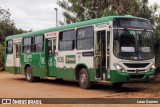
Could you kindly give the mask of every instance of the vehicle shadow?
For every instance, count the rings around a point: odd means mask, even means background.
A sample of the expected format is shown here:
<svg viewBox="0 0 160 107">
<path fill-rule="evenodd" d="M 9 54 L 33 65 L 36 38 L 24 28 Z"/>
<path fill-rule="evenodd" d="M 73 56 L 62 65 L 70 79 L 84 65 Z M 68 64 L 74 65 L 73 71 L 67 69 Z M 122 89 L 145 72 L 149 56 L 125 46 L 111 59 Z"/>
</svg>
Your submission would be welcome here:
<svg viewBox="0 0 160 107">
<path fill-rule="evenodd" d="M 111 84 L 105 83 L 93 83 L 91 88 L 89 90 L 103 91 L 107 91 L 108 93 L 108 91 L 112 93 L 119 93 L 134 92 L 140 92 L 146 90 L 147 88 L 143 86 L 141 87 L 140 88 L 139 84 L 137 88 L 136 84 L 130 83 L 124 84 L 121 88 L 117 89 L 114 88 Z M 67 87 L 80 88 L 79 85 L 78 81 L 61 80 L 55 80 L 45 79 L 41 79 L 37 82 L 30 82 L 35 84 L 42 83 L 49 84 L 53 85 L 54 83 L 54 85 Z M 27 82 L 25 78 L 13 78 L 14 80 L 18 80 L 22 81 Z M 144 84 L 146 85 L 145 82 Z"/>
</svg>

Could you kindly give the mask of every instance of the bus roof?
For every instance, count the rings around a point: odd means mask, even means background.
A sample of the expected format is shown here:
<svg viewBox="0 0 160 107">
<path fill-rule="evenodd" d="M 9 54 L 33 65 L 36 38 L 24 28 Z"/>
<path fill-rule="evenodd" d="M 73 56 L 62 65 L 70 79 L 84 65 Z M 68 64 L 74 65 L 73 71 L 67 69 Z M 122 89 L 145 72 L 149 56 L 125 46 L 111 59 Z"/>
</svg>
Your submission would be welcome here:
<svg viewBox="0 0 160 107">
<path fill-rule="evenodd" d="M 128 15 L 126 16 L 109 16 L 95 19 L 84 21 L 71 24 L 61 26 L 47 29 L 36 31 L 26 33 L 14 35 L 6 37 L 6 41 L 9 40 L 14 39 L 12 38 L 17 38 L 31 36 L 41 35 L 45 33 L 50 32 L 64 30 L 70 29 L 76 27 L 84 26 L 88 26 L 93 24 L 106 22 L 111 21 L 115 18 L 117 17 L 126 18 L 137 18 L 142 19 L 144 18 L 135 17 Z"/>
</svg>

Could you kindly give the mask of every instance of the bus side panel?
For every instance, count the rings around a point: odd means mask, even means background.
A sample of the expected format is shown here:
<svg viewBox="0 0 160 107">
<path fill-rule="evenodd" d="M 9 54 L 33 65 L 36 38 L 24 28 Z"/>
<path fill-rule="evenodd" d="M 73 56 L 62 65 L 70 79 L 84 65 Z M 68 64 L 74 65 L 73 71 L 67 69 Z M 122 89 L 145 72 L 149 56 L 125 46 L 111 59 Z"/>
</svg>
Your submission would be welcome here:
<svg viewBox="0 0 160 107">
<path fill-rule="evenodd" d="M 15 72 L 14 67 L 10 67 L 6 66 L 5 69 L 5 71 L 12 73 L 14 73 Z"/>
<path fill-rule="evenodd" d="M 111 70 L 110 73 L 110 78 L 112 83 L 123 82 L 127 82 L 128 78 L 128 74 L 124 73 L 121 73 L 121 74 L 116 70 Z"/>
<path fill-rule="evenodd" d="M 91 81 L 95 82 L 95 78 L 94 74 L 93 70 L 94 71 L 93 69 L 88 69 L 89 79 Z"/>
<path fill-rule="evenodd" d="M 56 75 L 57 74 L 56 76 L 59 78 L 62 78 L 70 80 L 74 80 L 75 78 L 75 69 L 73 68 L 58 68 Z M 93 70 L 94 69 L 88 69 L 89 79 L 91 81 L 95 81 Z"/>
<path fill-rule="evenodd" d="M 56 72 L 58 78 L 62 78 L 70 80 L 74 80 L 74 69 L 72 68 L 58 68 L 57 70 L 57 74 Z"/>
<path fill-rule="evenodd" d="M 45 64 L 45 59 L 46 61 L 45 56 L 45 54 L 43 53 L 34 53 L 33 55 L 32 53 L 32 58 L 33 62 L 32 60 L 32 65 L 33 69 L 32 67 L 33 76 L 47 76 L 46 73 L 47 75 Z"/>
<path fill-rule="evenodd" d="M 34 76 L 38 76 L 36 77 L 43 76 L 41 77 L 46 76 L 45 60 L 45 54 L 43 53 L 26 53 L 22 55 L 22 62 L 21 63 L 23 67 L 22 70 L 24 68 L 26 64 L 29 64 L 32 68 L 33 77 Z"/>
<path fill-rule="evenodd" d="M 5 70 L 11 73 L 15 73 L 15 69 L 13 65 L 14 63 L 13 58 L 13 54 L 5 54 Z"/>
<path fill-rule="evenodd" d="M 93 58 L 92 56 L 90 57 L 91 56 L 87 57 L 83 57 L 82 54 L 78 55 L 76 55 L 77 51 L 73 50 L 75 51 L 70 52 L 70 51 L 61 51 L 58 53 L 58 57 L 57 55 L 56 58 L 57 63 L 56 61 L 57 71 L 56 75 L 58 78 L 71 79 L 69 80 L 73 80 L 77 79 L 75 77 L 76 72 L 75 74 L 75 67 L 80 64 L 83 65 L 85 65 L 87 67 L 90 81 L 95 81 L 94 77 L 93 68 Z M 81 50 L 80 52 L 82 53 Z"/>
<path fill-rule="evenodd" d="M 24 74 L 25 72 L 25 67 L 22 66 L 18 69 L 20 69 L 20 74 Z"/>
</svg>

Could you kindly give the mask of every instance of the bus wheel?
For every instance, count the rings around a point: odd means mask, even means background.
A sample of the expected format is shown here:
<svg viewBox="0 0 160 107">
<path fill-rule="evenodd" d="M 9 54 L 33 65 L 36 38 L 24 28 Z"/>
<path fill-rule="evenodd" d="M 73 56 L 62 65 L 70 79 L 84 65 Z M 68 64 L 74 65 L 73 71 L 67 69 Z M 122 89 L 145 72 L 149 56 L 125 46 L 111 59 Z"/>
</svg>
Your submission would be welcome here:
<svg viewBox="0 0 160 107">
<path fill-rule="evenodd" d="M 116 89 L 120 89 L 122 87 L 123 83 L 112 83 L 113 87 Z"/>
<path fill-rule="evenodd" d="M 32 76 L 32 72 L 31 67 L 27 67 L 25 71 L 26 75 L 26 80 L 30 82 L 34 82 L 36 79 L 36 77 Z"/>
<path fill-rule="evenodd" d="M 86 89 L 90 88 L 91 86 L 91 82 L 89 80 L 89 76 L 86 68 L 82 68 L 79 73 L 79 84 L 81 88 Z"/>
</svg>

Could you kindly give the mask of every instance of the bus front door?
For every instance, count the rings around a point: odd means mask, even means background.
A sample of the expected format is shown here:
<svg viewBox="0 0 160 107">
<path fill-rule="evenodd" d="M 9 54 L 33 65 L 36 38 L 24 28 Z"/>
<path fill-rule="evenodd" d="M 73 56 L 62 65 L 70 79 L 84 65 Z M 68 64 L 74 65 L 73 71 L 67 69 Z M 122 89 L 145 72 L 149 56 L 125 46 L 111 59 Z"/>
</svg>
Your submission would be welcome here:
<svg viewBox="0 0 160 107">
<path fill-rule="evenodd" d="M 106 31 L 104 30 L 100 31 L 97 31 L 95 36 L 94 43 L 95 43 L 94 48 L 94 54 L 95 52 L 94 57 L 94 69 L 95 79 L 98 80 L 104 80 L 106 75 Z"/>
<path fill-rule="evenodd" d="M 21 68 L 20 60 L 20 56 L 21 44 L 19 43 L 14 43 L 13 52 L 14 58 L 13 56 L 14 60 L 14 72 L 15 74 L 19 74 L 20 72 L 20 66 Z"/>
<path fill-rule="evenodd" d="M 48 39 L 48 76 L 56 76 L 56 65 L 55 56 L 56 42 L 56 38 L 52 38 L 54 39 Z"/>
</svg>

